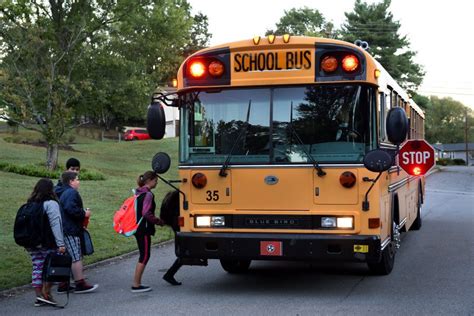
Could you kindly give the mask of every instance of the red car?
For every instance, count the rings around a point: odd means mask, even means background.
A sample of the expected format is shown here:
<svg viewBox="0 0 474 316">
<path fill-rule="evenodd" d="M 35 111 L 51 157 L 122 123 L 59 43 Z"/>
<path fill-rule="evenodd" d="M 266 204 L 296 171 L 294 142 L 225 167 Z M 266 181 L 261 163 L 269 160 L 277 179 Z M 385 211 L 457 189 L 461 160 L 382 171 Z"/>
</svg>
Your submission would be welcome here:
<svg viewBox="0 0 474 316">
<path fill-rule="evenodd" d="M 146 140 L 151 139 L 146 129 L 130 129 L 126 131 L 123 136 L 126 141 L 142 140 Z"/>
</svg>

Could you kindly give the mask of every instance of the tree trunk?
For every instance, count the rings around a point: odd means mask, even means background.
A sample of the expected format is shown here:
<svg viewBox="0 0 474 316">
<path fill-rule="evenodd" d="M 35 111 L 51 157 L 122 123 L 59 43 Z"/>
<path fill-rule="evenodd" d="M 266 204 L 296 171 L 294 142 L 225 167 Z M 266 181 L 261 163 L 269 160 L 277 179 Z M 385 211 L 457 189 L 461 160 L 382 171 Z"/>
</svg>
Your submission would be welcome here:
<svg viewBox="0 0 474 316">
<path fill-rule="evenodd" d="M 58 144 L 48 144 L 47 147 L 46 167 L 47 167 L 48 170 L 55 170 L 57 166 L 58 160 L 59 147 Z"/>
</svg>

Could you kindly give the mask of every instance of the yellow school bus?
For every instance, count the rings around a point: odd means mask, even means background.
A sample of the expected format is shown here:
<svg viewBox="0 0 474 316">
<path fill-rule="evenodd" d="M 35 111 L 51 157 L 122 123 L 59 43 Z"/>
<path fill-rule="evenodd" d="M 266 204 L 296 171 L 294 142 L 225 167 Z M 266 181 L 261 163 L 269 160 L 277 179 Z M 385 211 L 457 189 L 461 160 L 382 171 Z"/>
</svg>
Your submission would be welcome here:
<svg viewBox="0 0 474 316">
<path fill-rule="evenodd" d="M 366 262 L 370 270 L 377 274 L 389 274 L 393 268 L 396 251 L 400 246 L 400 233 L 421 228 L 420 210 L 424 192 L 424 176 L 410 176 L 398 167 L 396 157 L 398 146 L 407 138 L 423 138 L 423 112 L 372 56 L 359 46 L 338 40 L 284 35 L 262 37 L 211 47 L 197 52 L 185 60 L 178 71 L 177 94 L 172 101 L 166 96 L 156 96 L 149 109 L 148 128 L 152 138 L 162 138 L 164 131 L 164 117 L 159 103 L 168 101 L 180 109 L 179 174 L 181 198 L 180 229 L 175 239 L 176 254 L 179 258 L 200 260 L 219 259 L 223 268 L 230 273 L 245 272 L 253 260 L 289 260 Z"/>
</svg>

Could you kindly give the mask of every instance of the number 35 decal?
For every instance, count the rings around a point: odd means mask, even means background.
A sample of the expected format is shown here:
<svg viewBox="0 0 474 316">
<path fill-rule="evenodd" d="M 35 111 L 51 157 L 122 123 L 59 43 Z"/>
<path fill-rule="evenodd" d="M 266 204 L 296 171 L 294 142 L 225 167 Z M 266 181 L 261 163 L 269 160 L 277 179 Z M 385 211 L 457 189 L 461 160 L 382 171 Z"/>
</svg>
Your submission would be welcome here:
<svg viewBox="0 0 474 316">
<path fill-rule="evenodd" d="M 206 192 L 206 200 L 209 201 L 218 201 L 219 199 L 219 192 L 218 190 L 214 190 L 214 191 L 209 190 L 207 191 Z"/>
</svg>

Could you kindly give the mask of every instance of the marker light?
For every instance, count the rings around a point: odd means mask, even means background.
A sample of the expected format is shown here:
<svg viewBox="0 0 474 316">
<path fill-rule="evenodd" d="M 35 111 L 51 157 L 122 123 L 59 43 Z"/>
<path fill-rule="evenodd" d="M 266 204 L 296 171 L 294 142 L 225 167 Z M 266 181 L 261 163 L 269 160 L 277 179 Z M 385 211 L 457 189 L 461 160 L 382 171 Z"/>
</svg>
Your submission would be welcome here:
<svg viewBox="0 0 474 316">
<path fill-rule="evenodd" d="M 420 175 L 421 173 L 421 168 L 419 167 L 414 167 L 413 170 L 413 175 Z"/>
<path fill-rule="evenodd" d="M 347 72 L 351 72 L 355 71 L 358 67 L 359 66 L 359 62 L 358 58 L 354 55 L 348 55 L 344 57 L 342 61 L 342 68 Z"/>
<path fill-rule="evenodd" d="M 338 63 L 337 59 L 333 56 L 325 56 L 321 62 L 321 66 L 322 70 L 328 73 L 333 72 L 337 69 L 338 65 Z"/>
<path fill-rule="evenodd" d="M 176 88 L 178 85 L 178 80 L 177 79 L 173 79 L 172 82 L 172 87 Z"/>
<path fill-rule="evenodd" d="M 369 218 L 368 221 L 368 227 L 372 229 L 381 227 L 381 223 L 380 218 Z"/>
<path fill-rule="evenodd" d="M 353 218 L 351 217 L 338 217 L 337 220 L 337 227 L 340 228 L 352 228 L 353 226 Z"/>
<path fill-rule="evenodd" d="M 203 76 L 205 72 L 205 67 L 203 63 L 199 61 L 193 61 L 189 67 L 189 71 L 192 77 L 199 78 Z"/>
<path fill-rule="evenodd" d="M 273 44 L 275 40 L 275 35 L 268 35 L 268 40 L 270 44 Z"/>
<path fill-rule="evenodd" d="M 218 61 L 213 61 L 209 64 L 208 68 L 209 70 L 209 74 L 214 77 L 221 77 L 224 72 L 224 66 L 222 62 Z"/>
<path fill-rule="evenodd" d="M 349 171 L 344 171 L 340 176 L 339 180 L 341 185 L 346 188 L 350 188 L 354 186 L 356 182 L 356 178 L 355 174 Z"/>
<path fill-rule="evenodd" d="M 374 76 L 376 79 L 380 77 L 381 73 L 382 72 L 378 69 L 375 69 L 374 72 Z"/>
<path fill-rule="evenodd" d="M 290 39 L 290 34 L 285 34 L 284 33 L 283 38 L 284 43 L 288 43 Z"/>
<path fill-rule="evenodd" d="M 205 187 L 207 183 L 207 178 L 205 174 L 197 172 L 199 173 L 194 174 L 192 178 L 192 185 L 198 189 L 204 188 Z"/>
<path fill-rule="evenodd" d="M 261 37 L 259 36 L 255 36 L 253 39 L 253 43 L 256 45 L 258 45 L 260 41 Z"/>
</svg>

